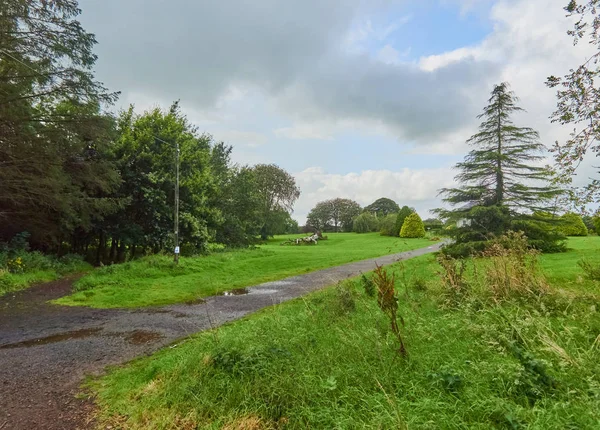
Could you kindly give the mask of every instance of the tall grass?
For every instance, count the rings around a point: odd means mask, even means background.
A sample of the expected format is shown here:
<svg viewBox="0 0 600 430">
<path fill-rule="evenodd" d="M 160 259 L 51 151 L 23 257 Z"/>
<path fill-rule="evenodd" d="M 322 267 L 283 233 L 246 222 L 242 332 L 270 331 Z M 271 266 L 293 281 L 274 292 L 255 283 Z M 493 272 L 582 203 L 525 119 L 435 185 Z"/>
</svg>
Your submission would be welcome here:
<svg viewBox="0 0 600 430">
<path fill-rule="evenodd" d="M 411 358 L 407 361 L 397 356 L 398 341 L 389 328 L 389 319 L 378 307 L 377 299 L 367 294 L 360 279 L 345 283 L 355 305 L 349 312 L 339 312 L 339 288 L 330 288 L 267 310 L 186 341 L 111 372 L 107 377 L 91 382 L 91 388 L 97 393 L 101 422 L 128 429 L 245 428 L 408 428 L 431 429 L 470 428 L 595 429 L 600 421 L 600 339 L 600 317 L 597 307 L 599 297 L 590 293 L 590 281 L 576 282 L 568 287 L 568 294 L 559 294 L 565 280 L 555 261 L 540 257 L 542 267 L 554 269 L 546 276 L 553 289 L 536 302 L 510 297 L 481 307 L 473 300 L 460 307 L 446 308 L 434 257 L 424 256 L 394 266 L 395 294 L 399 296 L 398 311 L 407 321 L 402 335 Z M 575 251 L 575 261 L 586 255 L 594 259 L 595 246 Z M 427 288 L 411 288 L 416 281 L 427 284 Z M 469 295 L 484 294 L 476 288 Z"/>
</svg>

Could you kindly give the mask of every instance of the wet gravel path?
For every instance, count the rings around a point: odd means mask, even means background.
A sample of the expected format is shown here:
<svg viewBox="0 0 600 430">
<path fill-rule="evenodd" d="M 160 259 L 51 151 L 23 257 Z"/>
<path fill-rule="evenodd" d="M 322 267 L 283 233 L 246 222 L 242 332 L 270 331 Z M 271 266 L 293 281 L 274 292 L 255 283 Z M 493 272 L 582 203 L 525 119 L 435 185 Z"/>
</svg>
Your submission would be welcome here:
<svg viewBox="0 0 600 430">
<path fill-rule="evenodd" d="M 119 364 L 139 356 L 149 354 L 168 344 L 192 334 L 242 317 L 257 310 L 295 298 L 375 268 L 376 264 L 383 265 L 437 251 L 441 243 L 425 248 L 347 264 L 229 292 L 225 295 L 209 297 L 197 303 L 138 309 L 96 309 L 52 305 L 45 302 L 70 293 L 73 279 L 64 279 L 0 298 L 0 430 L 63 429 L 67 430 L 93 428 L 94 424 L 88 420 L 94 407 L 90 400 L 75 398 L 80 385 L 85 375 L 98 375 L 108 365 Z"/>
</svg>

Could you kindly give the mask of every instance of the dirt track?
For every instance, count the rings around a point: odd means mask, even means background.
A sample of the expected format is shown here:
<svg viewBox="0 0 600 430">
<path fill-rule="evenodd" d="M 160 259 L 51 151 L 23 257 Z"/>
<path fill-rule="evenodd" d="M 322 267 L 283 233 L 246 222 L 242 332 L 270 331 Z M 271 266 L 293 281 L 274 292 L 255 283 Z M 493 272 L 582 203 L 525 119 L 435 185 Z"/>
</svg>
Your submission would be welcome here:
<svg viewBox="0 0 600 430">
<path fill-rule="evenodd" d="M 437 251 L 440 243 L 427 248 L 380 257 L 335 267 L 235 291 L 231 294 L 211 297 L 197 303 L 131 310 L 116 309 L 106 310 L 50 305 L 47 301 L 70 293 L 73 279 L 64 279 L 0 298 L 0 430 L 65 429 L 85 429 L 95 427 L 91 419 L 93 407 L 92 401 L 75 398 L 84 376 L 100 374 L 107 365 L 122 363 L 140 355 L 149 354 L 164 346 L 189 335 L 242 317 L 257 310 L 295 298 L 374 268 L 376 263 L 382 265 Z"/>
</svg>

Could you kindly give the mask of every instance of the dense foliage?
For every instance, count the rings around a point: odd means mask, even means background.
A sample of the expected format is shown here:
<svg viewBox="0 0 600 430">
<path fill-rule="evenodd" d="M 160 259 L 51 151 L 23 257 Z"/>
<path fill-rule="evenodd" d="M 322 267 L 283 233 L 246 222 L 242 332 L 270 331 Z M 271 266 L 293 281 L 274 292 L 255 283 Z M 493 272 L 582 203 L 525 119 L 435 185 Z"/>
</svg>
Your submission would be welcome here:
<svg viewBox="0 0 600 430">
<path fill-rule="evenodd" d="M 456 177 L 461 187 L 440 190 L 445 197 L 444 201 L 455 207 L 449 210 L 440 209 L 435 212 L 456 226 L 449 231 L 456 243 L 446 248 L 450 252 L 465 254 L 483 250 L 484 244 L 491 237 L 501 235 L 510 230 L 524 231 L 531 241 L 532 245 L 544 251 L 557 251 L 565 248 L 560 241 L 562 237 L 545 217 L 538 217 L 529 214 L 539 212 L 555 213 L 556 208 L 552 206 L 562 191 L 549 185 L 551 170 L 536 165 L 544 148 L 536 131 L 527 127 L 516 127 L 510 116 L 524 110 L 516 104 L 518 99 L 508 88 L 508 84 L 504 83 L 495 86 L 487 105 L 479 118 L 483 119 L 478 132 L 466 142 L 475 148 L 456 167 L 461 171 Z"/>
<path fill-rule="evenodd" d="M 425 236 L 425 228 L 423 223 L 418 213 L 414 212 L 407 217 L 404 221 L 400 233 L 400 237 L 407 238 L 419 238 Z"/>
<path fill-rule="evenodd" d="M 374 202 L 363 209 L 370 213 L 374 214 L 378 217 L 384 217 L 390 214 L 397 213 L 401 210 L 397 203 L 392 200 L 388 198 L 379 198 Z"/>
<path fill-rule="evenodd" d="M 584 223 L 582 218 L 580 215 L 573 213 L 567 213 L 560 217 L 560 231 L 566 236 L 588 236 L 588 229 Z"/>
<path fill-rule="evenodd" d="M 80 12 L 74 0 L 33 1 L 5 0 L 0 11 L 0 188 L 0 241 L 8 242 L 19 233 L 28 232 L 33 249 L 60 254 L 78 253 L 97 263 L 120 261 L 137 254 L 173 250 L 176 156 L 179 150 L 179 236 L 183 252 L 203 251 L 211 240 L 233 246 L 248 245 L 260 234 L 262 238 L 297 229 L 290 217 L 292 207 L 300 192 L 291 175 L 274 165 L 234 166 L 230 160 L 232 148 L 197 130 L 181 112 L 177 102 L 165 111 L 158 108 L 139 114 L 131 107 L 114 117 L 103 112 L 118 97 L 95 81 L 92 72 L 96 57 L 92 51 L 96 42 L 93 35 L 86 32 L 76 19 Z"/>
<path fill-rule="evenodd" d="M 348 232 L 352 231 L 354 219 L 361 213 L 362 209 L 359 203 L 349 199 L 336 198 L 317 203 L 315 207 L 310 212 L 307 217 L 307 225 L 315 229 L 322 231 L 330 231 L 337 232 L 341 231 Z"/>
<path fill-rule="evenodd" d="M 395 223 L 395 227 L 391 235 L 396 237 L 399 235 L 405 220 L 409 216 L 414 213 L 415 213 L 415 209 L 404 205 L 397 214 L 396 220 Z"/>
<path fill-rule="evenodd" d="M 382 236 L 386 236 L 397 237 L 399 233 L 396 229 L 397 214 L 389 214 L 380 221 L 379 231 Z"/>
<path fill-rule="evenodd" d="M 375 232 L 379 230 L 380 222 L 376 216 L 369 212 L 365 212 L 355 218 L 353 222 L 353 231 L 357 233 L 362 233 Z"/>
</svg>

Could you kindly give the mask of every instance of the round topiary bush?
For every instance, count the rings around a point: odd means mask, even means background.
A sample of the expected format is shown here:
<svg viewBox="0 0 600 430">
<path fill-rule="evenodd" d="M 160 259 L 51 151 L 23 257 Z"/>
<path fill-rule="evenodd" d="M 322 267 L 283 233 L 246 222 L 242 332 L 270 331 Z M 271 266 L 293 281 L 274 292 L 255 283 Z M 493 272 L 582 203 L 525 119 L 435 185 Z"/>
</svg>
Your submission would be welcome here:
<svg viewBox="0 0 600 430">
<path fill-rule="evenodd" d="M 584 223 L 582 218 L 578 214 L 572 213 L 567 213 L 561 216 L 561 221 L 560 230 L 564 235 L 569 236 L 588 236 L 588 230 Z"/>
<path fill-rule="evenodd" d="M 415 212 L 410 215 L 404 220 L 400 233 L 400 237 L 407 238 L 420 238 L 425 236 L 425 230 L 424 225 L 419 215 Z"/>
</svg>

